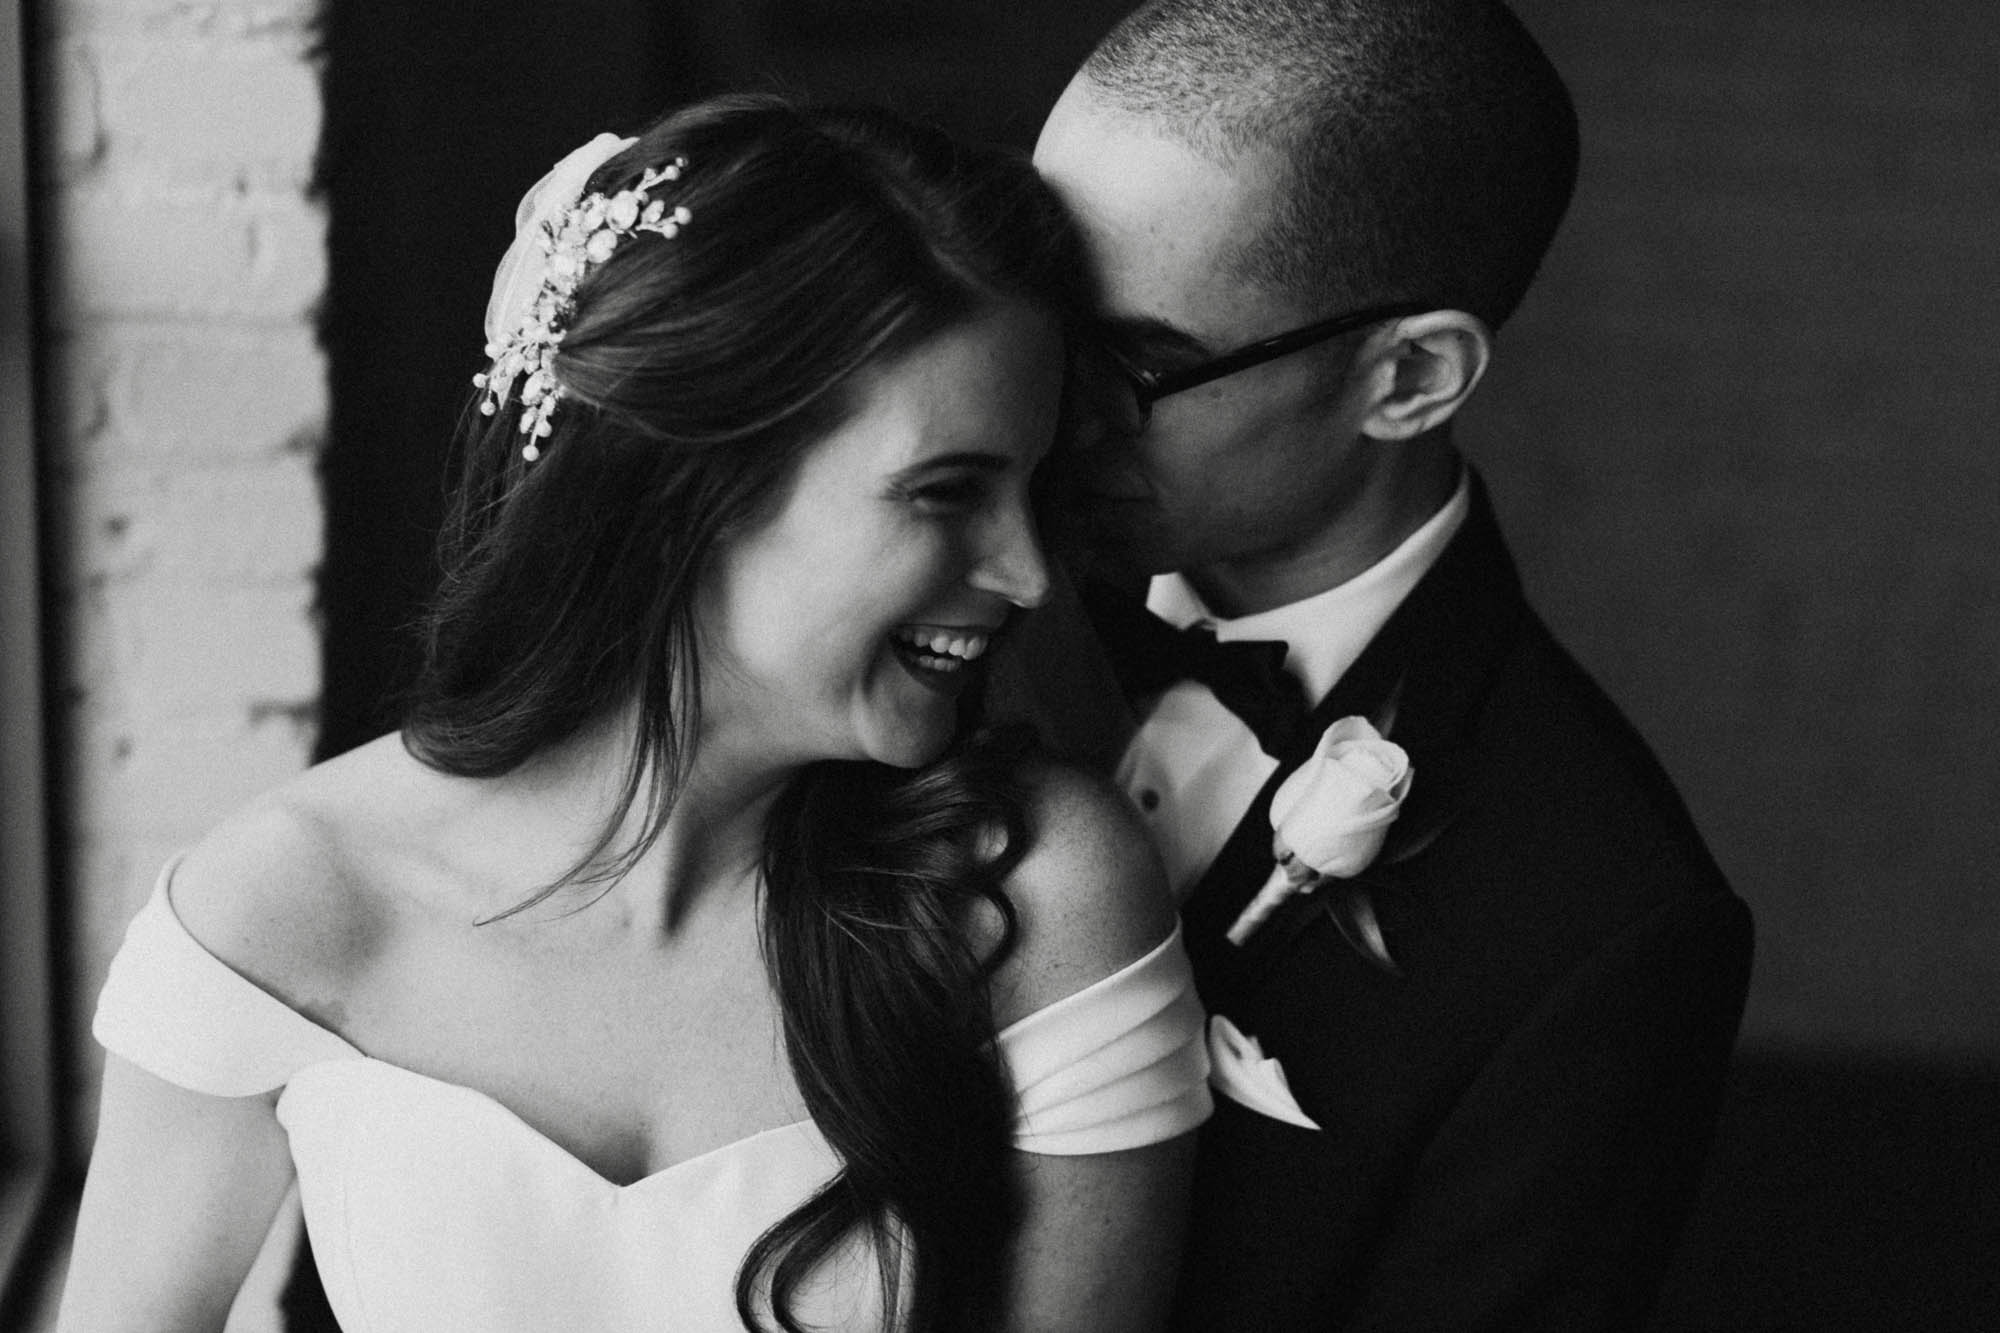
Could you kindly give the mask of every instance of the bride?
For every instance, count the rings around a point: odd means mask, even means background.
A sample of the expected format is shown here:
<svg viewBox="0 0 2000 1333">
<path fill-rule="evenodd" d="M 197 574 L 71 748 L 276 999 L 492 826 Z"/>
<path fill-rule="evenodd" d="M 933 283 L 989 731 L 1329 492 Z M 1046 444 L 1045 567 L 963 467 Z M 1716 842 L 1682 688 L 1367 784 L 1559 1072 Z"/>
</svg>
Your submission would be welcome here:
<svg viewBox="0 0 2000 1333">
<path fill-rule="evenodd" d="M 232 817 L 168 866 L 115 961 L 94 1026 L 107 1051 L 101 1119 L 60 1320 L 65 1331 L 216 1329 L 294 1178 L 329 1301 L 346 1330 L 1148 1328 L 1161 1322 L 1181 1229 L 1193 1130 L 1209 1110 L 1198 1008 L 1154 854 L 1114 794 L 960 721 L 960 694 L 1048 585 L 1030 506 L 1030 475 L 1057 436 L 1066 322 L 1084 306 L 1071 234 L 1030 167 L 867 111 L 806 111 L 769 99 L 724 99 L 676 113 L 632 141 L 601 136 L 566 159 L 526 198 L 488 310 L 482 429 L 470 436 L 418 692 L 403 730 L 311 770 Z"/>
</svg>

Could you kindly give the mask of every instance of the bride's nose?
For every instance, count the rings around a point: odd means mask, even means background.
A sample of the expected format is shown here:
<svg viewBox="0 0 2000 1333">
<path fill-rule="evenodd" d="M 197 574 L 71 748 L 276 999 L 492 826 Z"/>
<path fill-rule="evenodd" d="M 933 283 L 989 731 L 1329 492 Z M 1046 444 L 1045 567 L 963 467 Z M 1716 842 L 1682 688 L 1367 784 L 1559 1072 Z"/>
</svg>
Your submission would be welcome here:
<svg viewBox="0 0 2000 1333">
<path fill-rule="evenodd" d="M 1018 608 L 1032 609 L 1047 601 L 1050 591 L 1050 572 L 1031 514 L 1025 504 L 1011 508 L 998 523 L 968 579 L 976 589 L 999 595 Z"/>
</svg>

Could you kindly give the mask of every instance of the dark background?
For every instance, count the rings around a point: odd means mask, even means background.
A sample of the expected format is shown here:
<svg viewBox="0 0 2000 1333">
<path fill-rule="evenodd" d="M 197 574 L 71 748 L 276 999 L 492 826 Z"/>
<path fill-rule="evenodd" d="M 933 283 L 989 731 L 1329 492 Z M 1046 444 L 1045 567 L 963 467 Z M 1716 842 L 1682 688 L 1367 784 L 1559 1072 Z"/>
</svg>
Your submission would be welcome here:
<svg viewBox="0 0 2000 1333">
<path fill-rule="evenodd" d="M 1655 1325 L 1660 1329 L 2000 1327 L 2000 1212 L 1993 1177 L 2000 1146 L 2000 764 L 1992 748 L 2000 687 L 2000 462 L 1989 445 L 2000 318 L 2000 13 L 1975 4 L 1688 0 L 1652 5 L 1521 0 L 1516 6 L 1570 81 L 1584 125 L 1584 170 L 1573 212 L 1460 432 L 1490 482 L 1535 600 L 1655 743 L 1760 925 L 1759 957 L 1739 1066 L 1708 1185 Z M 448 440 L 480 356 L 480 316 L 518 195 L 561 155 L 602 128 L 628 132 L 668 105 L 719 90 L 761 86 L 889 101 L 968 134 L 1026 145 L 1076 62 L 1126 0 L 741 0 L 713 3 L 330 0 L 326 24 L 328 110 L 321 175 L 332 218 L 332 272 L 324 323 L 335 396 L 325 478 L 331 528 L 323 584 L 328 666 L 321 749 L 332 754 L 389 727 L 410 663 L 406 627 L 427 584 Z"/>
</svg>

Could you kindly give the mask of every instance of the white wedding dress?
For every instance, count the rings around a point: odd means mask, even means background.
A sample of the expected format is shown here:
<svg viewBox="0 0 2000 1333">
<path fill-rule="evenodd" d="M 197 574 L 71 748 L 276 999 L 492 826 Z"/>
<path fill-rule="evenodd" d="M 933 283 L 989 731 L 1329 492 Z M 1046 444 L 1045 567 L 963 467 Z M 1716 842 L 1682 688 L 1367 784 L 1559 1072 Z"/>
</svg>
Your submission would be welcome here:
<svg viewBox="0 0 2000 1333">
<path fill-rule="evenodd" d="M 756 1237 L 832 1177 L 840 1163 L 811 1120 L 757 1133 L 621 1186 L 608 1181 L 487 1095 L 374 1059 L 235 973 L 187 934 L 170 905 L 170 865 L 127 933 L 100 999 L 93 1032 L 106 1048 L 170 1083 L 216 1096 L 250 1096 L 282 1088 L 276 1115 L 288 1134 L 307 1227 L 329 1301 L 345 1333 L 614 1333 L 621 1330 L 738 1330 L 733 1293 L 738 1264 Z M 1178 931 L 1141 960 L 1007 1027 L 997 1039 L 1017 1094 L 1016 1149 L 1047 1154 L 1091 1154 L 1156 1143 L 1196 1127 L 1210 1111 L 1201 1013 Z M 859 1242 L 818 1273 L 806 1314 L 816 1327 L 849 1331 L 881 1328 L 874 1257 Z"/>
</svg>

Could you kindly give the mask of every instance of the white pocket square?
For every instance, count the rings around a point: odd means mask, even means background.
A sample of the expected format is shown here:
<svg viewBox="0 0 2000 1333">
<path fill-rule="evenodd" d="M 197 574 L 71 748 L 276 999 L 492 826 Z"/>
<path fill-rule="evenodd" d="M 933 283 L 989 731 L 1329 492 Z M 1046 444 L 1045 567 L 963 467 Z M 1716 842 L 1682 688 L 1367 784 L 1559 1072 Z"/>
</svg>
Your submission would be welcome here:
<svg viewBox="0 0 2000 1333">
<path fill-rule="evenodd" d="M 1241 1032 L 1224 1015 L 1210 1015 L 1207 1030 L 1207 1047 L 1211 1063 L 1210 1083 L 1213 1090 L 1249 1109 L 1278 1121 L 1317 1131 L 1320 1127 L 1299 1108 L 1289 1089 L 1285 1074 L 1277 1059 L 1264 1056 L 1259 1041 Z"/>
</svg>

